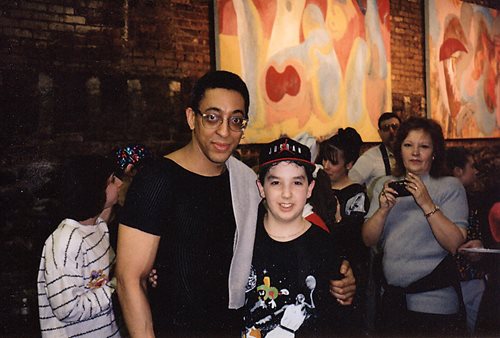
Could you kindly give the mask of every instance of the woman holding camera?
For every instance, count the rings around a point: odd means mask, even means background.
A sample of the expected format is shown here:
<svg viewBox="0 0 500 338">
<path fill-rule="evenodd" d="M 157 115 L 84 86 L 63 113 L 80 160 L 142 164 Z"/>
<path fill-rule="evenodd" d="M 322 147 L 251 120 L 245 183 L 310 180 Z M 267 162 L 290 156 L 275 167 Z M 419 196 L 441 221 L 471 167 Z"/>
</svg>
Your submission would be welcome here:
<svg viewBox="0 0 500 338">
<path fill-rule="evenodd" d="M 384 253 L 382 264 L 385 280 L 382 299 L 380 328 L 385 335 L 415 334 L 422 335 L 454 336 L 463 331 L 461 298 L 457 272 L 452 255 L 466 239 L 466 233 L 468 209 L 465 190 L 457 178 L 444 176 L 444 139 L 440 125 L 431 119 L 419 118 L 411 118 L 401 124 L 397 135 L 394 150 L 396 165 L 394 176 L 385 182 L 379 182 L 375 188 L 374 195 L 379 197 L 373 199 L 362 230 L 363 240 L 367 246 L 374 246 L 380 242 Z"/>
</svg>

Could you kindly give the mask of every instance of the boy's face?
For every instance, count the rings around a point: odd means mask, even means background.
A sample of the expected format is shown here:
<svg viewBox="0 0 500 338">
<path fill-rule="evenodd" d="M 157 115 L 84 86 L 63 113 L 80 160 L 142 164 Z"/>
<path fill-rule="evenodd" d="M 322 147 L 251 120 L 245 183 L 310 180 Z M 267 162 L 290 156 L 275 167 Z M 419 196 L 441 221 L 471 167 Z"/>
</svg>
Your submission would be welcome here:
<svg viewBox="0 0 500 338">
<path fill-rule="evenodd" d="M 108 180 L 106 190 L 106 200 L 105 204 L 104 209 L 108 208 L 114 205 L 118 202 L 119 191 L 122 184 L 122 180 L 121 180 L 113 174 L 108 178 Z"/>
<path fill-rule="evenodd" d="M 314 185 L 314 180 L 309 184 L 307 178 L 305 168 L 296 164 L 293 162 L 283 161 L 271 167 L 265 177 L 263 186 L 259 180 L 257 183 L 261 197 L 266 199 L 268 208 L 268 216 L 279 222 L 292 222 L 302 218 L 302 212 L 307 200 L 311 195 Z"/>
</svg>

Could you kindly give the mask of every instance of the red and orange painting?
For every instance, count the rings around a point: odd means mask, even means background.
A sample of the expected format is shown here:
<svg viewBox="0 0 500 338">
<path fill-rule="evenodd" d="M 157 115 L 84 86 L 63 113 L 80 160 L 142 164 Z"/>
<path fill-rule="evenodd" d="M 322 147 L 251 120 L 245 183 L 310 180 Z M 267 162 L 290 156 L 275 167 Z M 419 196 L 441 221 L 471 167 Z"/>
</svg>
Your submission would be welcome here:
<svg viewBox="0 0 500 338">
<path fill-rule="evenodd" d="M 440 122 L 447 138 L 475 138 L 500 137 L 500 20 L 499 11 L 457 0 L 428 0 L 426 4 L 426 33 L 428 60 L 428 77 L 429 116 Z"/>
<path fill-rule="evenodd" d="M 381 113 L 391 109 L 391 80 L 389 0 L 215 0 L 217 68 L 232 71 L 242 76 L 249 88 L 251 98 L 250 119 L 243 142 L 258 143 L 267 142 L 284 134 L 298 139 L 313 138 L 320 140 L 335 134 L 338 128 L 350 126 L 355 128 L 362 136 L 364 141 L 378 141 L 377 120 Z"/>
</svg>

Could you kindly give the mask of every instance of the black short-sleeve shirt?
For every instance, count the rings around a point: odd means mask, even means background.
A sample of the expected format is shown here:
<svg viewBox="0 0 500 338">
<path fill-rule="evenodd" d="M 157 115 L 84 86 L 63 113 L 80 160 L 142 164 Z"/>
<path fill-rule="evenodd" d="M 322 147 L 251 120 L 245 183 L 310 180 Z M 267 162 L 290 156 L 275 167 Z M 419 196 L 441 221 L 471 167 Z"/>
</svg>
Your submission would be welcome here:
<svg viewBox="0 0 500 338">
<path fill-rule="evenodd" d="M 162 158 L 147 165 L 136 175 L 128 191 L 124 207 L 120 219 L 120 223 L 161 237 L 159 248 L 154 266 L 158 271 L 158 287 L 150 291 L 150 302 L 152 309 L 155 328 L 177 329 L 183 332 L 216 329 L 238 325 L 238 319 L 234 312 L 228 309 L 228 279 L 236 226 L 232 205 L 228 170 L 219 176 L 211 177 L 203 176 L 190 172 L 169 159 Z"/>
</svg>

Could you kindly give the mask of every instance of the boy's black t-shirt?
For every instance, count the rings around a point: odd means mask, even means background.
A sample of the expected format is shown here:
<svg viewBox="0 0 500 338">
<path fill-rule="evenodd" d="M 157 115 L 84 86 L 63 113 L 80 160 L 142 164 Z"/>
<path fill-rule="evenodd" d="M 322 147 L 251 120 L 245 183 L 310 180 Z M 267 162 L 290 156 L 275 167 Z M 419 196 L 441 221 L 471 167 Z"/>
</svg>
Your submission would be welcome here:
<svg viewBox="0 0 500 338">
<path fill-rule="evenodd" d="M 341 279 L 340 271 L 341 259 L 335 254 L 329 234 L 314 224 L 301 236 L 291 241 L 285 242 L 278 242 L 269 237 L 263 226 L 262 217 L 259 217 L 252 263 L 252 268 L 247 289 L 244 324 L 247 337 L 256 336 L 256 330 L 262 336 L 280 334 L 293 333 L 298 337 L 318 335 L 324 333 L 332 333 L 332 324 L 343 311 L 329 292 L 329 279 Z"/>
<path fill-rule="evenodd" d="M 236 226 L 232 205 L 228 170 L 219 176 L 213 177 L 200 176 L 185 169 L 169 159 L 162 158 L 144 167 L 135 177 L 128 191 L 124 207 L 120 215 L 120 223 L 161 237 L 158 252 L 154 266 L 158 273 L 158 287 L 150 289 L 149 293 L 155 329 L 162 333 L 167 332 L 201 332 L 226 331 L 239 326 L 241 322 L 241 315 L 235 311 L 228 309 L 228 279 Z"/>
</svg>

